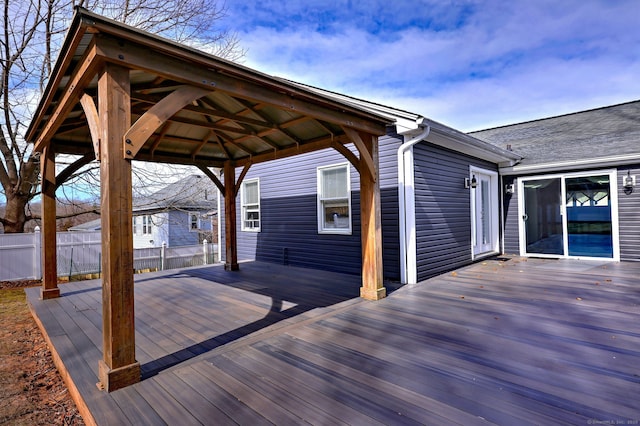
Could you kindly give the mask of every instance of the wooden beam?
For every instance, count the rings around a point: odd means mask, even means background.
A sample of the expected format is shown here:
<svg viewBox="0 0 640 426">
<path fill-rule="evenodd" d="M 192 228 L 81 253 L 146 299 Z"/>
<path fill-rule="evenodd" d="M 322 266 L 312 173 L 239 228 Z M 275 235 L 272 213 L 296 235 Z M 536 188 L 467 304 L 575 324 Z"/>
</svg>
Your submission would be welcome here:
<svg viewBox="0 0 640 426">
<path fill-rule="evenodd" d="M 376 168 L 377 168 L 367 147 L 369 144 L 364 141 L 362 136 L 355 130 L 347 127 L 343 127 L 344 132 L 354 144 L 358 150 L 360 155 L 360 159 L 362 170 L 366 170 L 369 174 L 369 176 L 375 180 L 377 180 L 377 172 Z M 371 138 L 367 135 L 364 135 L 364 138 Z"/>
<path fill-rule="evenodd" d="M 92 97 L 86 93 L 80 98 L 80 103 L 84 111 L 87 121 L 95 153 L 95 157 L 99 162 L 100 156 L 100 136 L 102 131 L 96 106 Z"/>
<path fill-rule="evenodd" d="M 166 122 L 162 127 L 159 133 L 156 137 L 154 141 L 151 146 L 150 151 L 152 155 L 162 141 L 164 137 L 168 131 L 171 125 L 171 123 L 170 122 Z"/>
<path fill-rule="evenodd" d="M 98 43 L 100 55 L 109 61 L 133 68 L 143 70 L 170 79 L 190 85 L 223 92 L 235 97 L 246 99 L 271 105 L 283 110 L 302 115 L 307 115 L 327 122 L 348 126 L 354 129 L 377 135 L 385 135 L 385 125 L 380 118 L 376 120 L 372 115 L 370 119 L 363 118 L 369 114 L 361 111 L 345 112 L 349 107 L 342 104 L 332 108 L 328 106 L 331 102 L 325 98 L 304 93 L 290 88 L 290 95 L 265 84 L 235 77 L 216 72 L 205 66 L 190 66 L 181 59 L 160 53 L 134 43 L 120 43 L 115 39 L 107 37 L 100 37 Z"/>
<path fill-rule="evenodd" d="M 186 105 L 211 92 L 211 88 L 205 89 L 200 87 L 188 86 L 183 86 L 168 95 L 152 107 L 138 119 L 124 135 L 123 141 L 126 145 L 124 152 L 126 158 L 133 159 L 137 153 L 152 134 L 164 123 L 172 116 Z"/>
<path fill-rule="evenodd" d="M 361 169 L 360 160 L 356 155 L 343 144 L 335 141 L 331 145 L 334 149 L 340 153 L 353 165 L 356 170 L 360 173 Z"/>
<path fill-rule="evenodd" d="M 132 211 L 132 187 L 131 162 L 125 158 L 123 139 L 125 133 L 130 127 L 130 90 L 129 69 L 116 65 L 107 63 L 98 80 L 98 102 L 99 114 L 102 125 L 100 177 L 101 184 L 102 254 L 102 286 L 103 358 L 99 364 L 98 377 L 103 388 L 110 392 L 140 381 L 140 365 L 135 358 L 135 346 Z"/>
<path fill-rule="evenodd" d="M 51 135 L 46 138 L 39 137 L 35 142 L 33 138 L 38 131 L 38 126 L 33 124 L 45 121 L 50 107 L 54 101 L 53 100 L 58 94 L 57 90 L 52 89 L 59 87 L 61 82 L 65 77 L 64 73 L 59 71 L 66 69 L 74 61 L 78 46 L 83 42 L 83 36 L 86 30 L 85 26 L 76 26 L 73 35 L 71 27 L 65 39 L 72 41 L 62 49 L 60 53 L 61 57 L 56 60 L 56 66 L 50 76 L 41 103 L 44 107 L 37 110 L 38 115 L 32 118 L 32 124 L 29 128 L 25 139 L 30 142 L 34 142 L 35 146 L 43 147 L 42 143 L 45 143 L 50 139 Z M 35 149 L 36 152 L 41 152 L 41 149 Z M 80 62 L 84 64 L 84 57 Z M 37 140 L 41 140 L 38 146 Z M 87 51 L 91 50 L 90 46 Z"/>
<path fill-rule="evenodd" d="M 225 206 L 225 270 L 235 271 L 239 269 L 237 253 L 236 198 L 237 193 L 235 187 L 235 168 L 231 161 L 226 161 L 224 165 L 224 184 L 225 192 L 224 192 Z"/>
<path fill-rule="evenodd" d="M 55 193 L 56 187 L 55 164 L 55 152 L 50 143 L 43 150 L 40 161 L 42 184 L 41 198 L 42 206 L 41 237 L 41 250 L 42 272 L 43 276 L 41 294 L 42 299 L 48 299 L 60 297 L 60 291 L 57 284 L 57 255 L 56 226 L 56 202 Z"/>
<path fill-rule="evenodd" d="M 226 158 L 220 158 L 216 159 L 201 157 L 203 158 L 194 158 L 190 155 L 177 155 L 169 153 L 158 153 L 152 154 L 145 152 L 141 152 L 136 156 L 136 161 L 152 162 L 157 163 L 171 164 L 190 165 L 197 166 L 202 165 L 206 167 L 212 167 L 223 168 Z"/>
<path fill-rule="evenodd" d="M 347 143 L 351 141 L 344 135 L 341 135 L 334 138 L 328 137 L 320 138 L 316 140 L 310 141 L 303 144 L 289 146 L 276 151 L 271 151 L 267 153 L 254 155 L 250 157 L 241 158 L 235 161 L 236 166 L 242 166 L 249 162 L 255 164 L 276 159 L 285 158 L 309 152 L 311 152 L 323 149 L 331 148 L 334 141 L 337 143 Z"/>
<path fill-rule="evenodd" d="M 235 191 L 236 197 L 239 192 L 240 192 L 240 188 L 242 183 L 252 164 L 249 162 L 244 165 L 242 172 L 241 170 L 241 172 L 240 176 L 239 176 L 235 185 Z"/>
<path fill-rule="evenodd" d="M 212 122 L 179 117 L 178 116 L 167 119 L 170 121 L 189 125 L 199 127 L 218 130 L 230 133 L 235 133 L 245 135 L 251 135 L 255 136 L 256 132 L 252 130 L 249 130 L 244 127 L 235 127 L 219 124 Z"/>
<path fill-rule="evenodd" d="M 65 182 L 77 171 L 82 167 L 88 164 L 95 159 L 95 153 L 90 152 L 83 155 L 83 156 L 68 166 L 57 175 L 55 179 L 55 188 L 58 188 Z"/>
<path fill-rule="evenodd" d="M 360 197 L 362 264 L 362 286 L 360 290 L 361 297 L 370 300 L 378 300 L 387 296 L 383 280 L 382 245 L 380 193 L 378 174 L 378 166 L 379 162 L 377 137 L 372 136 L 361 139 L 364 148 L 372 160 L 374 167 L 374 177 L 367 173 L 360 173 Z M 361 151 L 361 168 L 365 169 L 365 162 L 362 157 Z"/>
<path fill-rule="evenodd" d="M 41 152 L 47 142 L 48 143 L 67 116 L 70 111 L 74 108 L 80 98 L 86 87 L 91 81 L 102 64 L 101 60 L 97 56 L 96 46 L 93 43 L 88 49 L 73 73 L 53 111 L 47 120 L 46 124 L 34 142 L 34 151 Z"/>
<path fill-rule="evenodd" d="M 224 186 L 217 176 L 207 167 L 202 165 L 197 165 L 198 169 L 202 171 L 216 186 L 221 193 L 225 195 L 225 190 Z"/>
<path fill-rule="evenodd" d="M 232 113 L 219 109 L 208 108 L 200 106 L 186 105 L 183 109 L 187 111 L 194 112 L 207 117 L 215 117 L 229 120 L 233 122 L 241 123 L 265 127 L 269 128 L 273 128 L 275 125 L 267 121 L 254 119 L 237 114 Z M 158 96 L 137 93 L 133 94 L 131 98 L 149 103 L 156 103 L 159 101 Z"/>
</svg>

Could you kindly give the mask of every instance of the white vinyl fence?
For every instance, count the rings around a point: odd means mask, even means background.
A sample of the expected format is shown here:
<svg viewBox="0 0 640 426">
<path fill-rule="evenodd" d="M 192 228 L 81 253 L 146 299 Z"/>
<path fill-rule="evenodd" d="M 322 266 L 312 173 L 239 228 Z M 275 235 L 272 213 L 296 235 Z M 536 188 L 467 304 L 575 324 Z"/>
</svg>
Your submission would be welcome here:
<svg viewBox="0 0 640 426">
<path fill-rule="evenodd" d="M 57 271 L 59 277 L 71 277 L 80 275 L 101 274 L 101 232 L 62 232 L 57 234 Z M 38 279 L 42 278 L 41 267 L 41 236 L 39 232 L 24 234 L 0 234 L 0 281 L 6 281 L 26 279 Z M 174 247 L 166 247 L 134 249 L 134 268 L 137 272 L 170 269 L 216 263 L 217 245 L 205 241 L 202 245 Z"/>
</svg>

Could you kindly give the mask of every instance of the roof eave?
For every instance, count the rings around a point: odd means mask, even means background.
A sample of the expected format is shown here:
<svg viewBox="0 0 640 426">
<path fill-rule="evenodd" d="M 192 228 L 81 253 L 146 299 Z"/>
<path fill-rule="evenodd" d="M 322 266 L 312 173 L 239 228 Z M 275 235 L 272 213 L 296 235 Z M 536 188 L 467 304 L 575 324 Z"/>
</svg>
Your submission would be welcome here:
<svg viewBox="0 0 640 426">
<path fill-rule="evenodd" d="M 605 157 L 592 158 L 581 160 L 571 160 L 556 162 L 550 162 L 537 164 L 504 166 L 500 167 L 500 173 L 505 176 L 510 175 L 522 175 L 538 173 L 542 173 L 557 172 L 575 169 L 590 169 L 608 167 L 615 167 L 629 165 L 635 165 L 640 164 L 640 153 Z"/>
</svg>

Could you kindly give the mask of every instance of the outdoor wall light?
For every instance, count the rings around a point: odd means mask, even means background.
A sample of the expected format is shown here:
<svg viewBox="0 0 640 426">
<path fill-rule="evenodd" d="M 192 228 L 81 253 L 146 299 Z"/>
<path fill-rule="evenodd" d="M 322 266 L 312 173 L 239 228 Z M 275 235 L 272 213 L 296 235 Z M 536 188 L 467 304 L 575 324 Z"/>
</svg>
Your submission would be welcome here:
<svg viewBox="0 0 640 426">
<path fill-rule="evenodd" d="M 633 177 L 630 173 L 629 169 L 627 174 L 623 179 L 623 189 L 625 193 L 625 194 L 629 195 L 633 192 L 633 188 L 635 185 L 636 178 L 635 174 Z"/>
<path fill-rule="evenodd" d="M 514 194 L 515 192 L 515 185 L 513 184 L 509 184 L 505 185 L 505 192 L 508 194 Z"/>
<path fill-rule="evenodd" d="M 467 189 L 472 188 L 476 188 L 477 186 L 477 180 L 474 174 L 471 179 L 467 178 L 465 178 L 465 188 Z"/>
</svg>

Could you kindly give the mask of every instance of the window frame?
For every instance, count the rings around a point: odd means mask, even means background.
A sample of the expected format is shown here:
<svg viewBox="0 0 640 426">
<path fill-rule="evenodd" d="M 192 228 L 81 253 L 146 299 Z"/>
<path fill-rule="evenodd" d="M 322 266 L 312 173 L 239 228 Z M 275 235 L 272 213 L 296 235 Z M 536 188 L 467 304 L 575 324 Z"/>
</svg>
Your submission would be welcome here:
<svg viewBox="0 0 640 426">
<path fill-rule="evenodd" d="M 200 219 L 200 215 L 196 212 L 189 212 L 188 218 L 188 222 L 189 232 L 198 232 L 200 229 L 201 224 Z M 195 222 L 196 226 L 195 228 L 191 225 L 193 225 L 193 219 L 195 216 Z"/>
<path fill-rule="evenodd" d="M 241 230 L 245 232 L 261 232 L 261 214 L 260 191 L 260 182 L 259 178 L 253 178 L 251 179 L 246 179 L 242 182 L 241 189 L 240 199 L 241 213 Z M 257 186 L 257 203 L 250 203 L 252 204 L 245 203 L 245 198 L 246 186 L 255 183 Z M 258 215 L 257 223 L 257 227 L 250 227 L 246 226 L 247 218 L 247 212 L 255 212 L 257 211 Z M 253 208 L 250 210 L 248 210 L 248 206 L 258 206 Z M 251 220 L 251 222 L 255 222 L 255 220 Z"/>
<path fill-rule="evenodd" d="M 151 215 L 139 215 L 134 217 L 134 235 L 152 235 L 152 227 L 153 223 Z M 137 217 L 141 218 L 139 225 L 137 222 Z M 140 231 L 138 234 L 138 230 Z"/>
<path fill-rule="evenodd" d="M 352 235 L 352 219 L 353 217 L 351 195 L 351 168 L 349 163 L 337 163 L 339 164 L 334 164 L 317 167 L 317 224 L 318 234 Z M 324 202 L 330 199 L 328 198 L 324 198 L 322 193 L 324 178 L 324 172 L 330 170 L 335 170 L 337 169 L 346 169 L 346 199 L 349 215 L 348 228 L 328 228 L 324 226 Z M 337 201 L 341 200 L 341 198 L 332 198 L 331 200 Z"/>
</svg>

